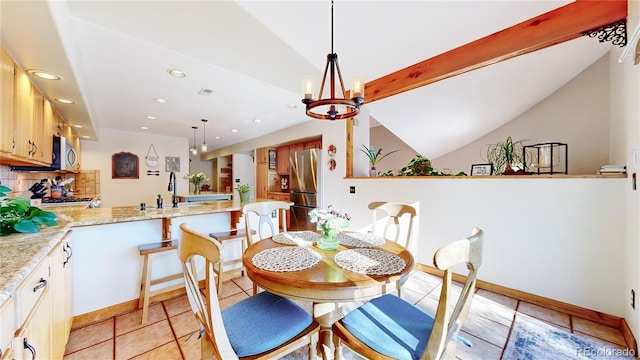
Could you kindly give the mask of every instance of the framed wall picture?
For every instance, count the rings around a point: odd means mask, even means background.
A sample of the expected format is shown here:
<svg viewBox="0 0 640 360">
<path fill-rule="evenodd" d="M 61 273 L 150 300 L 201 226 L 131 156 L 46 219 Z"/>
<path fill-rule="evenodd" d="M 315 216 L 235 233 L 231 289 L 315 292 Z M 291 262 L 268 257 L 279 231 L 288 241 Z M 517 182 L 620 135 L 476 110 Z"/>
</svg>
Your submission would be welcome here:
<svg viewBox="0 0 640 360">
<path fill-rule="evenodd" d="M 277 167 L 277 163 L 276 150 L 268 150 L 268 156 L 269 170 L 275 170 Z"/>
<path fill-rule="evenodd" d="M 165 159 L 166 169 L 165 167 L 166 172 L 179 172 L 180 170 L 180 157 L 165 157 Z"/>
<path fill-rule="evenodd" d="M 471 170 L 471 176 L 475 176 L 492 175 L 492 164 L 473 164 Z"/>
<path fill-rule="evenodd" d="M 138 155 L 132 153 L 126 152 L 120 152 L 112 155 L 112 179 L 139 179 L 139 159 Z"/>
</svg>

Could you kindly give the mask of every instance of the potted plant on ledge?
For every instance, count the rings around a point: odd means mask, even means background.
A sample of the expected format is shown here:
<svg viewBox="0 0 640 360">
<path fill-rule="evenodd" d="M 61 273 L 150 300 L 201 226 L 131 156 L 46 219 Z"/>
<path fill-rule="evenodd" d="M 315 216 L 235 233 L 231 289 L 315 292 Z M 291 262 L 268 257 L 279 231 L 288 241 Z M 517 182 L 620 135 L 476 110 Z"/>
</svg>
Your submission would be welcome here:
<svg viewBox="0 0 640 360">
<path fill-rule="evenodd" d="M 520 167 L 523 162 L 523 147 L 524 145 L 522 141 L 513 141 L 510 135 L 506 140 L 498 142 L 489 146 L 487 150 L 487 161 L 492 164 L 494 170 L 497 174 L 510 175 L 514 175 L 525 171 L 522 169 L 517 172 L 513 169 L 514 165 Z"/>
<path fill-rule="evenodd" d="M 236 191 L 238 191 L 240 199 L 242 203 L 248 202 L 250 198 L 250 186 L 247 184 L 238 184 L 235 188 Z"/>
<path fill-rule="evenodd" d="M 394 150 L 389 152 L 385 154 L 382 154 L 382 148 L 376 150 L 376 149 L 371 146 L 369 147 L 362 145 L 364 149 L 359 149 L 364 153 L 365 153 L 369 159 L 371 164 L 370 172 L 370 176 L 373 177 L 377 176 L 376 164 L 377 164 L 383 159 L 389 155 L 399 151 L 400 150 Z"/>
</svg>

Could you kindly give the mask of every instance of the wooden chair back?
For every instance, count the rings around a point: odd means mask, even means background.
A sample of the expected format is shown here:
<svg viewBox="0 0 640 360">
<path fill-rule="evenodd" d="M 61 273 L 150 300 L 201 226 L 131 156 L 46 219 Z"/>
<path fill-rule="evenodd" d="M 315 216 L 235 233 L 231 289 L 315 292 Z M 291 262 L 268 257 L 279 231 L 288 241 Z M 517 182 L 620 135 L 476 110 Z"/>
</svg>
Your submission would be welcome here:
<svg viewBox="0 0 640 360">
<path fill-rule="evenodd" d="M 414 220 L 417 214 L 416 209 L 412 206 L 407 204 L 396 202 L 372 202 L 367 206 L 372 212 L 372 232 L 381 236 L 388 240 L 393 241 L 409 249 L 411 243 Z M 401 223 L 401 218 L 406 215 L 408 216 L 408 227 L 402 230 Z M 382 217 L 378 215 L 383 215 L 388 218 L 382 227 L 378 223 Z M 401 239 L 401 234 L 405 235 Z"/>
<path fill-rule="evenodd" d="M 279 232 L 277 224 L 274 224 L 271 216 L 274 211 L 278 211 L 278 216 L 282 219 L 286 219 L 286 213 L 290 208 L 290 203 L 283 201 L 267 201 L 247 204 L 243 207 L 242 211 L 245 221 L 247 245 L 248 246 L 254 243 L 254 238 L 251 234 L 255 231 L 257 235 L 257 241 L 265 238 L 270 237 Z M 257 227 L 251 227 L 253 217 L 258 217 Z M 286 221 L 282 221 L 283 232 L 287 231 Z"/>
<path fill-rule="evenodd" d="M 187 294 L 191 308 L 201 329 L 200 334 L 203 338 L 202 344 L 202 359 L 212 358 L 223 359 L 238 359 L 227 336 L 222 318 L 215 280 L 214 266 L 220 266 L 222 259 L 222 246 L 219 242 L 208 236 L 192 230 L 184 223 L 179 226 L 182 232 L 178 247 L 178 255 L 182 263 Z M 206 301 L 200 289 L 196 263 L 204 260 L 205 266 L 204 279 L 208 297 Z"/>
<path fill-rule="evenodd" d="M 471 236 L 451 243 L 440 248 L 434 255 L 434 265 L 439 269 L 444 271 L 443 283 L 433 327 L 423 358 L 436 359 L 454 359 L 458 334 L 468 314 L 475 291 L 477 272 L 482 262 L 483 230 L 478 228 L 474 228 Z M 453 274 L 451 267 L 462 263 L 466 264 L 468 271 L 467 277 L 459 297 L 454 306 L 451 294 L 451 287 Z"/>
</svg>

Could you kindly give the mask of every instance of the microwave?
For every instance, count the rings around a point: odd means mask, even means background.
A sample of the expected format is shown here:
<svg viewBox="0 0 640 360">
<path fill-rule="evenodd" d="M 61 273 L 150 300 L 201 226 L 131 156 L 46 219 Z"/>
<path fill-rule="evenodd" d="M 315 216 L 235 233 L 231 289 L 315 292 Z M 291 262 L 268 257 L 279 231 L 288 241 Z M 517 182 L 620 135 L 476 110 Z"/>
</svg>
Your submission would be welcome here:
<svg viewBox="0 0 640 360">
<path fill-rule="evenodd" d="M 68 138 L 57 136 L 53 136 L 52 153 L 52 163 L 50 167 L 36 166 L 15 166 L 11 167 L 11 170 L 18 171 L 74 171 L 78 163 L 78 155 L 72 142 Z"/>
</svg>

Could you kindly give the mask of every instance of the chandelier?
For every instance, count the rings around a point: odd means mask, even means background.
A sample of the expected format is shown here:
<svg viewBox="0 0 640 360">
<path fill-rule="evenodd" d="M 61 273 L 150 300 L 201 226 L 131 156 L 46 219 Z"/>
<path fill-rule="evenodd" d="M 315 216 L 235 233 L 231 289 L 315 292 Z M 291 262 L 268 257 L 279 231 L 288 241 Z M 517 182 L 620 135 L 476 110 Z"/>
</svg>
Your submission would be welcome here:
<svg viewBox="0 0 640 360">
<path fill-rule="evenodd" d="M 352 98 L 346 98 L 346 93 L 343 80 L 338 63 L 338 57 L 333 48 L 333 14 L 334 2 L 331 0 L 331 53 L 328 54 L 320 89 L 318 99 L 314 99 L 313 89 L 314 85 L 312 79 L 305 79 L 303 83 L 304 98 L 302 99 L 302 103 L 306 104 L 306 114 L 311 117 L 323 120 L 332 120 L 350 118 L 358 114 L 361 105 L 364 101 L 364 82 L 360 79 L 353 79 L 351 92 Z M 324 88 L 327 77 L 327 71 L 329 73 L 330 98 L 322 98 Z M 335 76 L 337 73 L 342 93 L 342 98 L 336 98 L 336 81 Z"/>
<path fill-rule="evenodd" d="M 193 147 L 190 148 L 192 155 L 197 155 L 196 137 L 196 130 L 199 128 L 196 126 L 192 126 L 192 128 L 194 132 L 194 138 Z"/>
</svg>

